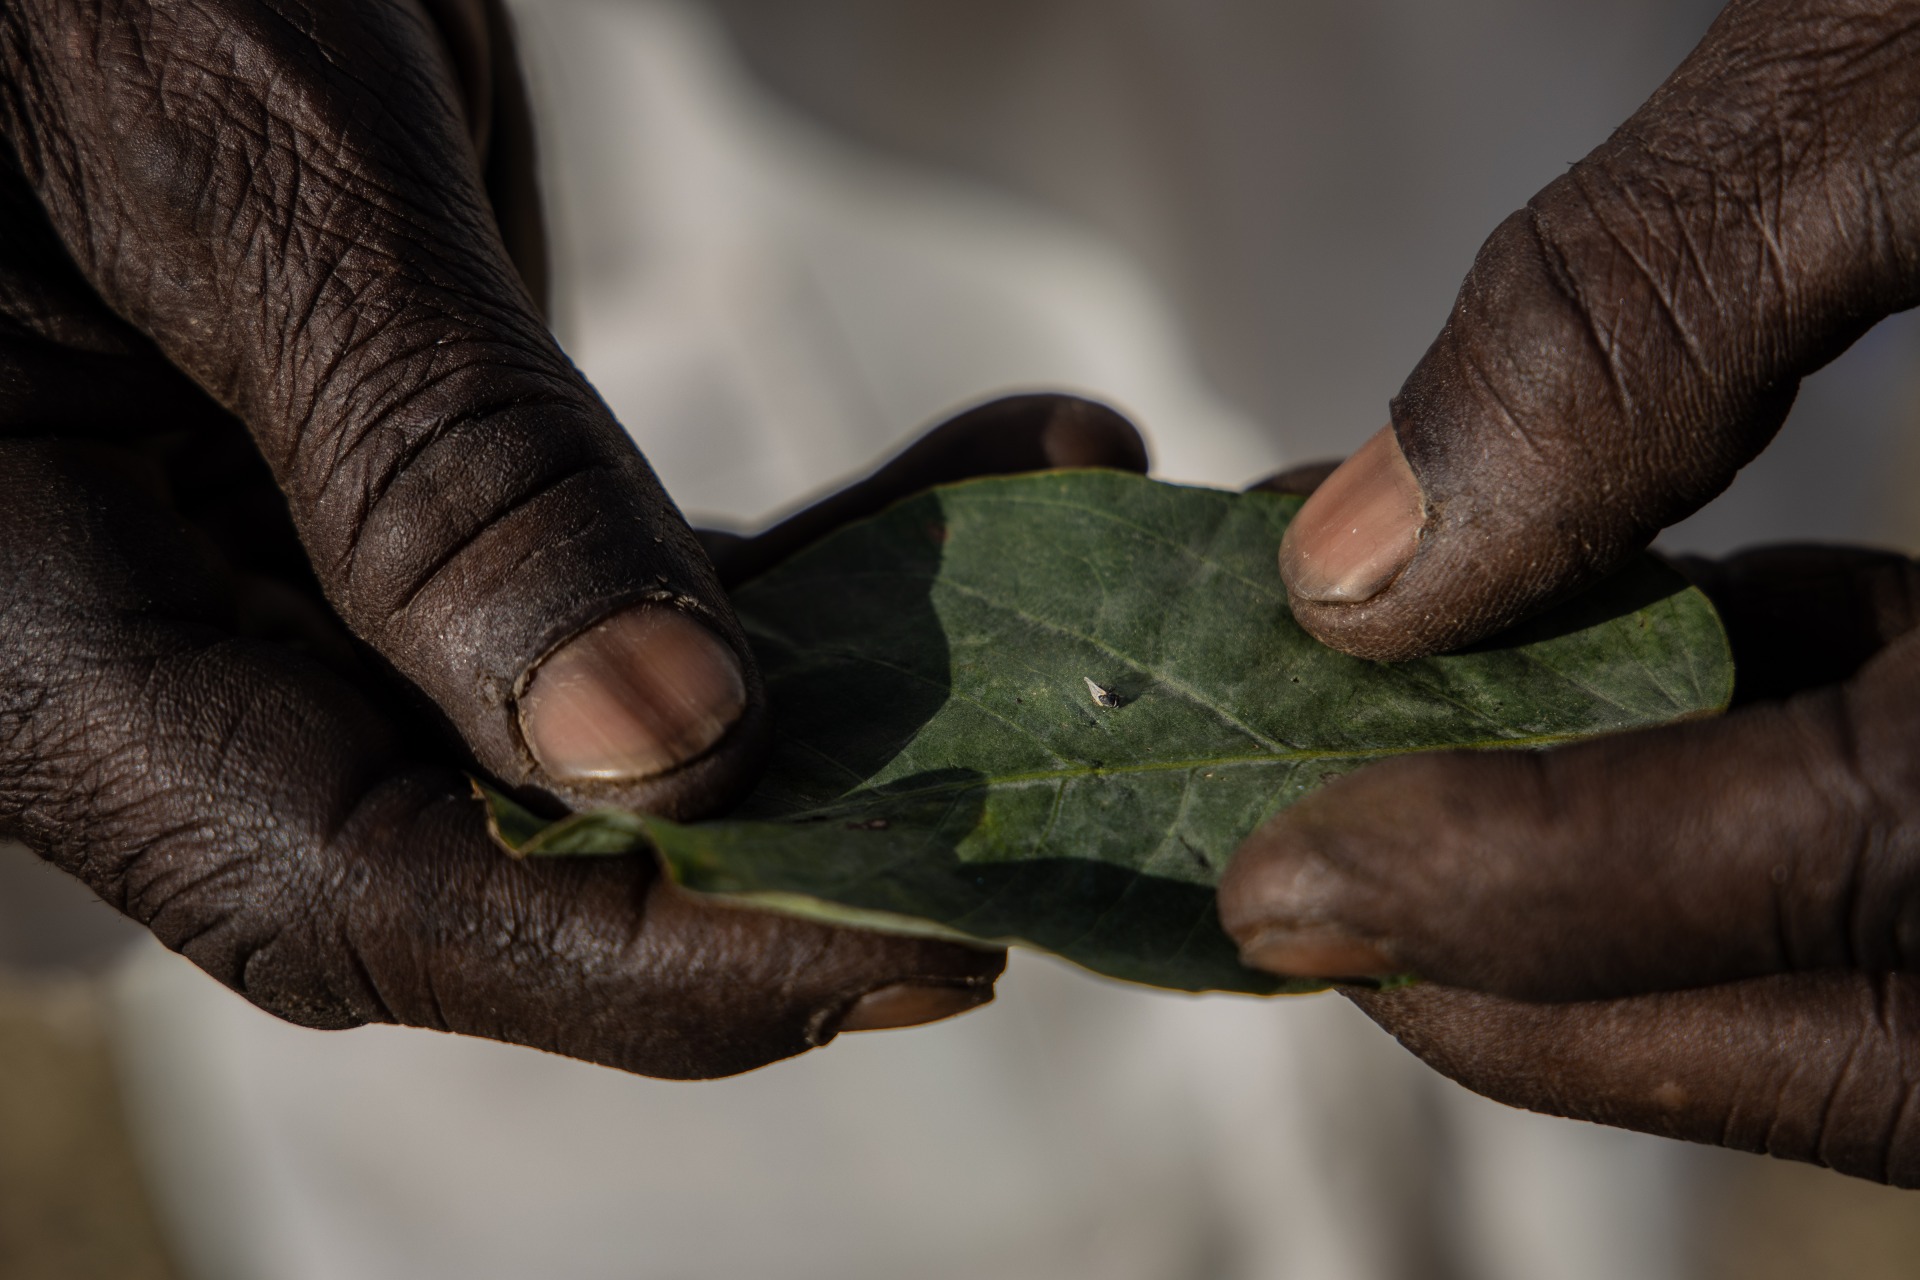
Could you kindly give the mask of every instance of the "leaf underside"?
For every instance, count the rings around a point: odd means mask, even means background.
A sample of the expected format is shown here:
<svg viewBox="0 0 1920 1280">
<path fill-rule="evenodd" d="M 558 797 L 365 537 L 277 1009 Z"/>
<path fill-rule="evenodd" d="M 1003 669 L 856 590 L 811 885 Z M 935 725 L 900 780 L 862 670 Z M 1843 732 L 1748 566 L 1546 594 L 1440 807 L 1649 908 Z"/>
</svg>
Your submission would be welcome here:
<svg viewBox="0 0 1920 1280">
<path fill-rule="evenodd" d="M 1535 747 L 1715 712 L 1726 707 L 1734 677 L 1726 638 L 1708 601 L 1651 556 L 1527 626 L 1467 652 L 1393 665 L 1356 660 L 1319 645 L 1292 621 L 1274 554 L 1300 499 L 1173 486 L 1119 473 L 1086 471 L 976 480 L 935 490 L 840 531 L 740 589 L 733 598 L 766 678 L 777 738 L 763 783 L 728 819 L 684 825 L 619 811 L 576 815 L 550 827 L 489 792 L 497 835 L 520 854 L 611 854 L 652 847 L 684 888 L 824 921 L 1044 949 L 1114 978 L 1171 988 L 1265 993 L 1312 989 L 1242 967 L 1214 912 L 1214 887 L 1236 845 L 1264 819 L 1334 777 L 1387 755 L 1462 747 Z"/>
</svg>

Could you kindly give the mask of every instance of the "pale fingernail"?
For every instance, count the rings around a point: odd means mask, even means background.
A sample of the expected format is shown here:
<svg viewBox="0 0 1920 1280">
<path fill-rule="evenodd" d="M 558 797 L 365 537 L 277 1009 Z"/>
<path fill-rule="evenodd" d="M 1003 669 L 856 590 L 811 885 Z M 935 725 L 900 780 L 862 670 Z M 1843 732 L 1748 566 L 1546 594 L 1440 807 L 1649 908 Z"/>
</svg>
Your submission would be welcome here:
<svg viewBox="0 0 1920 1280">
<path fill-rule="evenodd" d="M 680 610 L 665 606 L 641 606 L 614 616 L 564 645 L 541 664 L 519 703 L 524 739 L 541 766 L 557 780 L 642 779 L 670 770 L 710 749 L 740 717 L 747 703 L 745 679 L 736 656 L 713 632 Z"/>
<path fill-rule="evenodd" d="M 1424 505 L 1420 488 L 1390 426 L 1379 431 L 1330 476 L 1305 503 L 1285 533 L 1280 550 L 1280 571 L 1291 595 L 1316 603 L 1350 603 L 1368 600 L 1383 590 L 1413 557 L 1424 521 Z"/>
<path fill-rule="evenodd" d="M 1402 971 L 1379 946 L 1338 926 L 1323 924 L 1297 927 L 1279 926 L 1260 932 L 1241 948 L 1241 962 L 1247 966 L 1283 976 L 1320 979 L 1392 977 Z"/>
<path fill-rule="evenodd" d="M 874 1031 L 918 1026 L 952 1017 L 990 1002 L 994 995 L 991 987 L 928 986 L 911 983 L 896 983 L 873 991 L 860 998 L 841 1022 L 839 1030 L 845 1032 Z"/>
</svg>

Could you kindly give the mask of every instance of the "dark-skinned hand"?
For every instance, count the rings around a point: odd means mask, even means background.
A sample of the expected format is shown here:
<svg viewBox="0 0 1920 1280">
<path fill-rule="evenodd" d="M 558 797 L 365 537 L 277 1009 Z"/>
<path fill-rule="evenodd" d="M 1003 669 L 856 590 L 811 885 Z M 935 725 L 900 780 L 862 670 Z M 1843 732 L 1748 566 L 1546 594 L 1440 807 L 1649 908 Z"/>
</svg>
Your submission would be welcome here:
<svg viewBox="0 0 1920 1280">
<path fill-rule="evenodd" d="M 1777 548 L 1691 568 L 1726 616 L 1739 666 L 1737 708 L 1725 717 L 1543 752 L 1414 756 L 1352 773 L 1275 818 L 1242 847 L 1221 889 L 1221 915 L 1253 964 L 1302 977 L 1421 976 L 1423 984 L 1351 997 L 1416 1054 L 1473 1090 L 1523 1107 L 1808 1161 L 1906 1187 L 1920 1184 L 1920 577 L 1906 557 L 1861 551 Z M 1392 423 L 1320 486 L 1288 534 L 1280 559 L 1297 618 L 1345 652 L 1388 661 L 1453 648 L 1490 634 L 1605 573 L 1722 490 L 1779 428 L 1800 382 L 1885 316 L 1920 301 L 1920 3 L 1736 0 L 1677 72 L 1616 134 L 1502 225 L 1482 248 L 1443 331 L 1392 404 Z"/>
<path fill-rule="evenodd" d="M 490 845 L 463 771 L 481 770 L 537 803 L 623 803 L 685 817 L 720 808 L 752 785 L 767 725 L 761 684 L 723 588 L 841 522 L 927 484 L 982 472 L 1146 463 L 1137 434 L 1111 414 L 1078 401 L 1024 398 L 963 415 L 854 488 L 758 539 L 713 538 L 716 568 L 617 423 L 553 342 L 539 314 L 540 242 L 524 101 L 499 11 L 476 0 L 103 0 L 17 0 L 0 7 L 0 655 L 0 835 L 23 841 L 260 1007 L 314 1028 L 386 1021 L 509 1040 L 652 1075 L 707 1076 L 744 1070 L 824 1043 L 841 1030 L 913 1025 L 985 1003 L 1004 958 L 989 951 L 862 933 L 703 904 L 672 891 L 645 859 L 518 864 Z"/>
</svg>

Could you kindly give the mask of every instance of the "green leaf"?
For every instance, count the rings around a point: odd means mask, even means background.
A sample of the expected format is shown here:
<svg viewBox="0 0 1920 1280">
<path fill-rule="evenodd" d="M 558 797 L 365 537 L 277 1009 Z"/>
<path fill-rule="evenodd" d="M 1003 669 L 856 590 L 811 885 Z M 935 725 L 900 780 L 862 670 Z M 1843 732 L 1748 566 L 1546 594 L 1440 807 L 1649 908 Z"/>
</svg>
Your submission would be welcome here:
<svg viewBox="0 0 1920 1280">
<path fill-rule="evenodd" d="M 1320 646 L 1291 620 L 1274 554 L 1299 499 L 1171 486 L 1117 472 L 1074 472 L 979 480 L 935 490 L 840 531 L 740 589 L 734 600 L 764 669 L 777 740 L 764 782 L 731 818 L 687 826 L 626 813 L 579 814 L 549 828 L 498 796 L 492 811 L 502 841 L 525 854 L 612 853 L 652 846 L 682 886 L 816 919 L 1045 949 L 1115 978 L 1181 989 L 1262 992 L 1302 988 L 1241 967 L 1215 916 L 1213 889 L 1235 846 L 1265 818 L 1335 776 L 1387 755 L 1461 747 L 1534 747 L 1719 711 L 1732 691 L 1732 659 L 1713 608 L 1670 569 L 1649 557 L 1549 615 L 1469 652 L 1395 665 L 1362 662 Z"/>
</svg>

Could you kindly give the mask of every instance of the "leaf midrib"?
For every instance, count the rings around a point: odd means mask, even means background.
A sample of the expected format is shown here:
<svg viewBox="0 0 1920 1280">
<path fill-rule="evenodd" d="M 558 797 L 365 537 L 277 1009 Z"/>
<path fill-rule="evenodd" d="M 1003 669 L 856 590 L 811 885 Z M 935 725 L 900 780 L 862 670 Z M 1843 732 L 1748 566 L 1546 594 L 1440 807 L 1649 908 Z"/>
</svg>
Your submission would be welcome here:
<svg viewBox="0 0 1920 1280">
<path fill-rule="evenodd" d="M 798 822 L 835 817 L 871 808 L 875 800 L 890 802 L 921 799 L 981 789 L 1017 787 L 1097 777 L 1114 777 L 1269 764 L 1296 764 L 1320 761 L 1363 761 L 1455 750 L 1525 749 L 1590 740 L 1599 735 L 1592 731 L 1580 730 L 1557 733 L 1412 746 L 1373 747 L 1354 750 L 1293 749 L 1289 751 L 1122 764 L 1039 770 L 946 781 L 917 789 L 883 792 L 878 789 L 852 793 L 828 806 L 792 812 L 775 817 L 747 821 Z M 787 740 L 794 745 L 808 746 L 798 740 Z"/>
</svg>

